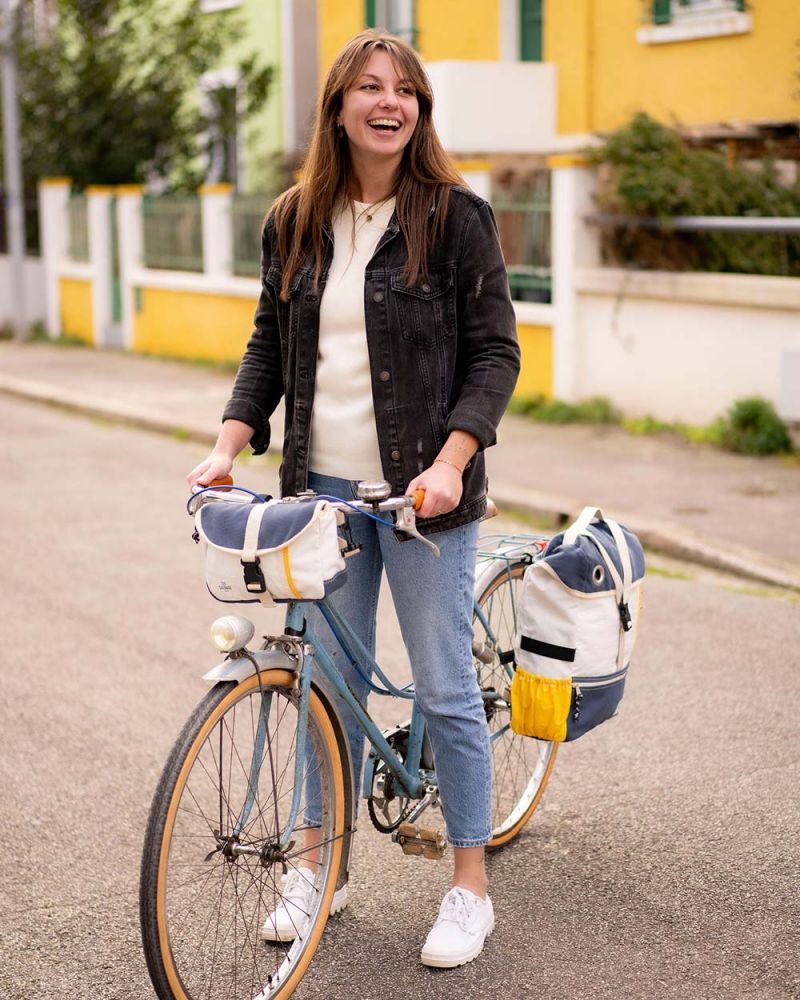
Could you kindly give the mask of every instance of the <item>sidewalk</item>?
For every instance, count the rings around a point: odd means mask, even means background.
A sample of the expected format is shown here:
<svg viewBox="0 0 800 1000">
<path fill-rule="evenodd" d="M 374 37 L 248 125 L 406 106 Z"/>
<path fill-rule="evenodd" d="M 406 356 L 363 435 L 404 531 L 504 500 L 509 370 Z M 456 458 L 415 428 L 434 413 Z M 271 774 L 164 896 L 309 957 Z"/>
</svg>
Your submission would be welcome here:
<svg viewBox="0 0 800 1000">
<path fill-rule="evenodd" d="M 653 550 L 771 584 L 800 590 L 800 464 L 773 458 L 749 458 L 654 437 L 635 438 L 612 426 L 548 426 L 508 415 L 500 428 L 498 446 L 487 452 L 491 496 L 502 510 L 515 511 L 555 523 L 571 517 L 590 501 L 629 526 Z M 0 392 L 167 433 L 181 433 L 191 439 L 212 444 L 233 377 L 200 366 L 164 361 L 109 351 L 0 342 Z M 283 440 L 279 422 L 273 421 L 273 442 Z"/>
</svg>

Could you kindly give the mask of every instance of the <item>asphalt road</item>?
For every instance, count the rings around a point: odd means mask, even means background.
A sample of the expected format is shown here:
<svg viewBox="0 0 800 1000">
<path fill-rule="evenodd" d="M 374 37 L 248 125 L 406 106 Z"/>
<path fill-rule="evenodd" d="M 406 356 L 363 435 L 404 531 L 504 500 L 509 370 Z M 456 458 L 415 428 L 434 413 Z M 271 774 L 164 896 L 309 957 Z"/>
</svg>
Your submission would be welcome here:
<svg viewBox="0 0 800 1000">
<path fill-rule="evenodd" d="M 418 951 L 448 883 L 449 864 L 408 858 L 364 822 L 358 835 L 347 910 L 331 922 L 321 950 L 296 997 L 354 1000 L 514 997 L 568 1000 L 615 998 L 786 998 L 800 996 L 797 869 L 800 828 L 796 705 L 800 612 L 797 602 L 663 563 L 649 578 L 639 647 L 620 718 L 562 751 L 544 801 L 518 842 L 489 859 L 497 926 L 479 961 L 455 971 L 429 970 L 418 964 Z M 199 675 L 218 659 L 205 635 L 219 608 L 204 591 L 198 551 L 190 541 L 183 475 L 202 455 L 201 448 L 179 441 L 95 422 L 0 398 L 4 485 L 1 512 L 3 624 L 0 714 L 2 803 L 0 889 L 0 997 L 16 1000 L 51 997 L 135 1000 L 152 996 L 140 948 L 136 899 L 140 848 L 149 801 L 172 740 L 205 687 Z M 397 676 L 406 668 L 386 609 L 380 652 Z M 276 467 L 259 459 L 239 474 L 239 480 L 269 489 Z M 384 721 L 396 716 L 382 705 Z"/>
</svg>

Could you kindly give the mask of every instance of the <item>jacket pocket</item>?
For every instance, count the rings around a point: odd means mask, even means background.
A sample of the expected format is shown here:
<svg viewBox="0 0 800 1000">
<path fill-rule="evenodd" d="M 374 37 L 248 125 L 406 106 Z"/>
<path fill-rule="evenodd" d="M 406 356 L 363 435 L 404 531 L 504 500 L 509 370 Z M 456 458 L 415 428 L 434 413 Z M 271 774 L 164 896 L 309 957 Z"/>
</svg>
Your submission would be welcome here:
<svg viewBox="0 0 800 1000">
<path fill-rule="evenodd" d="M 391 275 L 392 298 L 396 304 L 401 333 L 404 339 L 423 347 L 433 347 L 455 335 L 455 325 L 454 273 L 450 270 L 433 274 L 426 280 L 414 285 L 408 285 L 401 274 Z"/>
</svg>

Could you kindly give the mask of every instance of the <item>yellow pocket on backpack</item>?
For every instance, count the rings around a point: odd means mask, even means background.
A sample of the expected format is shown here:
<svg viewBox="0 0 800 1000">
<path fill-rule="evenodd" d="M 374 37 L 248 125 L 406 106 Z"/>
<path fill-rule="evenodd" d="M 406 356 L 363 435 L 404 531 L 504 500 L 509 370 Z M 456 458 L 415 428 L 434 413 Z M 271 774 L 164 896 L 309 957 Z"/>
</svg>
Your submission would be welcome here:
<svg viewBox="0 0 800 1000">
<path fill-rule="evenodd" d="M 530 674 L 517 666 L 511 686 L 511 729 L 517 734 L 550 741 L 564 741 L 567 734 L 567 719 L 571 704 L 572 688 L 571 677 L 553 678 Z"/>
</svg>

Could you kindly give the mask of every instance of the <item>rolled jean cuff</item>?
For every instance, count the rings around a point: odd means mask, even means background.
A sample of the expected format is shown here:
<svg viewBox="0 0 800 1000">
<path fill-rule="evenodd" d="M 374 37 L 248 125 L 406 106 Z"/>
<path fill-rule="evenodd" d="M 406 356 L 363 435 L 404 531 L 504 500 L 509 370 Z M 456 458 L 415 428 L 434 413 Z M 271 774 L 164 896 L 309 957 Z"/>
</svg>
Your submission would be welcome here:
<svg viewBox="0 0 800 1000">
<path fill-rule="evenodd" d="M 490 835 L 484 838 L 472 839 L 458 839 L 448 836 L 448 841 L 450 845 L 456 848 L 463 848 L 482 847 L 486 846 L 491 838 Z"/>
</svg>

